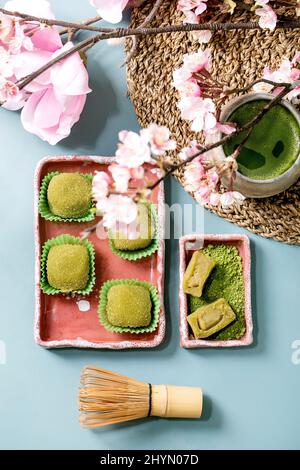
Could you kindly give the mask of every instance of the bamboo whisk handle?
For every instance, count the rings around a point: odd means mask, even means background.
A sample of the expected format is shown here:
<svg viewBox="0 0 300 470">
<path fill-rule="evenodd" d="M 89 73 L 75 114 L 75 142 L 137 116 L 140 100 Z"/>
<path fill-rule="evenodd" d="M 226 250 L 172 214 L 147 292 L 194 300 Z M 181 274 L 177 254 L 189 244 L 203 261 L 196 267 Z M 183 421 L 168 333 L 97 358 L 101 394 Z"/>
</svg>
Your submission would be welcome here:
<svg viewBox="0 0 300 470">
<path fill-rule="evenodd" d="M 152 385 L 151 416 L 156 416 L 170 418 L 201 418 L 202 410 L 203 397 L 201 388 L 167 385 Z"/>
</svg>

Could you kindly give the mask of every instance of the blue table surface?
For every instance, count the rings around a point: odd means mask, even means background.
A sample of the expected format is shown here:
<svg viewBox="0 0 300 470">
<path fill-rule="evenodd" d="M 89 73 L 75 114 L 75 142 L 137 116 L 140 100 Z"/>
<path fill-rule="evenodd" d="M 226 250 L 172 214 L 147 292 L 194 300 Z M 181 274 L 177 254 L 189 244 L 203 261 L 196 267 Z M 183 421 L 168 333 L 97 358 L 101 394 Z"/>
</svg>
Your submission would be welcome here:
<svg viewBox="0 0 300 470">
<path fill-rule="evenodd" d="M 290 246 L 256 236 L 206 211 L 204 215 L 204 229 L 206 233 L 245 233 L 250 237 L 252 254 L 252 294 L 255 342 L 251 347 L 235 349 L 199 350 L 183 350 L 179 345 L 178 310 L 178 240 L 166 242 L 166 282 L 165 303 L 167 315 L 167 338 L 162 346 L 154 350 L 105 351 L 81 350 L 45 350 L 33 342 L 34 288 L 33 207 L 33 175 L 36 164 L 44 155 L 77 154 L 113 155 L 116 147 L 118 131 L 122 129 L 139 130 L 132 104 L 126 96 L 125 70 L 119 66 L 124 60 L 122 48 L 101 44 L 89 52 L 89 68 L 93 92 L 89 97 L 80 123 L 74 128 L 70 137 L 54 148 L 23 130 L 18 114 L 0 110 L 1 145 L 0 172 L 0 202 L 1 224 L 0 266 L 1 305 L 0 326 L 0 449 L 264 449 L 300 449 L 300 401 L 299 397 L 300 355 L 292 348 L 300 345 L 299 289 L 299 247 Z M 202 386 L 206 394 L 203 420 L 165 420 L 155 419 L 94 431 L 82 429 L 79 425 L 76 398 L 81 368 L 87 364 L 93 364 L 154 383 L 167 383 Z M 94 12 L 87 0 L 74 0 L 70 12 L 65 2 L 52 1 L 57 18 L 76 19 L 92 16 Z M 166 197 L 169 204 L 196 204 L 174 179 L 166 185 Z M 199 222 L 194 231 L 199 231 L 203 228 Z M 6 362 L 2 354 L 4 346 L 6 350 Z"/>
</svg>

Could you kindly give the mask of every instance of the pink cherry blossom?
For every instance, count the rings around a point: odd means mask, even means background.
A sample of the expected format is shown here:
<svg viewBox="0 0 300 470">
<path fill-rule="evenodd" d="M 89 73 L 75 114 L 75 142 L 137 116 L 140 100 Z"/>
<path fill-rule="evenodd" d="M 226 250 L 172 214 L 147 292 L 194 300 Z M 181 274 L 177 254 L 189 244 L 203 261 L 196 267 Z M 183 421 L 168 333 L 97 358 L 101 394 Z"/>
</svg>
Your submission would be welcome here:
<svg viewBox="0 0 300 470">
<path fill-rule="evenodd" d="M 184 97 L 179 101 L 178 106 L 181 111 L 181 115 L 183 119 L 186 119 L 192 122 L 191 129 L 196 132 L 207 131 L 215 127 L 217 122 L 214 114 L 216 110 L 215 105 L 212 99 L 208 98 L 203 99 L 198 97 Z"/>
<path fill-rule="evenodd" d="M 223 209 L 227 209 L 233 205 L 237 205 L 238 206 L 242 204 L 245 199 L 245 197 L 240 193 L 236 191 L 228 191 L 220 195 L 220 202 Z"/>
<path fill-rule="evenodd" d="M 208 130 L 207 131 L 208 136 L 210 134 L 220 133 L 228 135 L 234 132 L 235 132 L 236 128 L 235 129 L 235 124 L 227 123 L 223 123 L 217 122 L 215 126 L 215 127 L 212 128 Z"/>
<path fill-rule="evenodd" d="M 212 62 L 211 61 L 211 49 L 207 48 L 204 50 L 199 49 L 199 51 L 194 53 L 189 54 L 185 54 L 183 57 L 183 67 L 190 72 L 190 74 L 194 73 L 199 72 L 203 69 L 210 71 Z"/>
<path fill-rule="evenodd" d="M 130 170 L 131 174 L 131 178 L 137 180 L 142 180 L 144 177 L 145 171 L 143 167 L 142 166 L 135 168 L 131 168 Z"/>
<path fill-rule="evenodd" d="M 159 156 L 163 155 L 166 151 L 170 150 L 174 150 L 176 147 L 176 142 L 170 139 L 170 131 L 167 127 L 163 126 L 159 126 L 153 123 L 149 125 L 146 129 L 141 130 L 140 134 L 147 141 L 150 143 L 150 147 L 153 155 Z"/>
<path fill-rule="evenodd" d="M 100 200 L 96 205 L 98 213 L 103 215 L 103 226 L 114 231 L 119 230 L 134 222 L 136 220 L 138 212 L 137 205 L 129 196 L 121 195 L 110 194 L 108 198 Z"/>
<path fill-rule="evenodd" d="M 94 176 L 93 179 L 92 186 L 92 190 L 93 198 L 98 201 L 98 200 L 106 198 L 108 194 L 109 190 L 109 186 L 111 181 L 109 176 L 106 172 L 102 171 L 96 171 Z"/>
<path fill-rule="evenodd" d="M 2 103 L 12 98 L 14 98 L 18 95 L 19 91 L 18 87 L 12 82 L 8 80 L 2 79 L 0 79 L 0 103 Z"/>
<path fill-rule="evenodd" d="M 122 19 L 122 13 L 129 1 L 130 0 L 90 0 L 91 5 L 96 8 L 99 15 L 106 21 L 113 23 L 119 23 Z"/>
<path fill-rule="evenodd" d="M 191 74 L 181 67 L 180 69 L 176 69 L 173 73 L 173 80 L 172 84 L 179 92 L 181 96 L 201 96 L 201 87 L 197 84 L 196 80 L 191 77 Z"/>
<path fill-rule="evenodd" d="M 208 203 L 213 206 L 218 206 L 220 201 L 220 194 L 216 192 L 211 192 L 209 196 Z"/>
<path fill-rule="evenodd" d="M 212 34 L 210 30 L 200 30 L 198 31 L 192 31 L 191 34 L 193 38 L 197 40 L 201 44 L 205 44 L 209 42 L 212 36 Z M 185 20 L 182 22 L 185 24 L 199 24 L 200 22 L 200 16 L 197 16 L 193 11 L 189 10 L 184 10 Z"/>
<path fill-rule="evenodd" d="M 201 184 L 203 178 L 205 174 L 205 170 L 200 160 L 196 158 L 191 163 L 187 164 L 186 168 L 184 173 L 185 187 L 187 191 L 194 192 L 198 190 Z"/>
<path fill-rule="evenodd" d="M 264 29 L 264 28 L 268 29 L 273 30 L 276 28 L 277 20 L 277 16 L 273 9 L 268 5 L 264 6 L 264 7 L 256 9 L 256 14 L 260 17 L 259 19 L 259 23 L 260 27 Z"/>
<path fill-rule="evenodd" d="M 128 185 L 131 178 L 131 174 L 130 170 L 126 167 L 123 167 L 117 164 L 113 164 L 109 166 L 109 171 L 111 172 L 114 182 L 115 190 L 118 192 L 123 193 L 127 192 L 128 188 Z"/>
<path fill-rule="evenodd" d="M 180 151 L 179 156 L 181 160 L 185 161 L 190 157 L 194 155 L 200 150 L 200 146 L 198 142 L 195 140 L 193 140 L 189 143 L 191 144 L 187 147 L 185 147 Z M 201 156 L 200 159 L 202 158 Z"/>
<path fill-rule="evenodd" d="M 207 8 L 207 3 L 206 5 L 207 0 L 178 0 L 177 9 L 184 12 L 190 10 L 194 10 L 195 14 L 197 15 L 201 15 Z"/>
<path fill-rule="evenodd" d="M 116 152 L 116 160 L 118 164 L 125 167 L 132 168 L 136 168 L 140 166 L 145 162 L 151 162 L 151 155 L 150 148 L 147 141 L 143 136 L 131 131 L 121 131 L 119 134 L 120 143 L 118 144 L 118 148 Z"/>
</svg>

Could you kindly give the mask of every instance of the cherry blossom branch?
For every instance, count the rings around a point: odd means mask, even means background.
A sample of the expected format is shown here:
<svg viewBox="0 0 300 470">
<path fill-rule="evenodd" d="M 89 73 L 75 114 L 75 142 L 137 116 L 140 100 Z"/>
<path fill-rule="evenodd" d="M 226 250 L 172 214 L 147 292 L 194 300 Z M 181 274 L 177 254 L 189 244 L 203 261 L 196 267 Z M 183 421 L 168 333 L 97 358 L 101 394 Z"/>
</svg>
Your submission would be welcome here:
<svg viewBox="0 0 300 470">
<path fill-rule="evenodd" d="M 83 25 L 83 26 L 88 25 L 86 26 L 91 25 L 101 20 L 103 18 L 100 16 L 96 16 L 94 17 L 86 19 L 88 20 L 83 20 L 83 21 L 79 23 Z M 60 31 L 60 35 L 63 35 L 68 33 L 71 31 L 73 36 L 74 36 L 76 32 L 80 31 L 80 29 L 76 28 L 77 29 L 66 28 Z"/>
<path fill-rule="evenodd" d="M 291 83 L 280 83 L 270 82 L 276 87 L 280 87 L 284 89 L 275 97 L 259 112 L 257 116 L 243 126 L 237 129 L 234 133 L 227 135 L 218 141 L 214 143 L 207 145 L 202 146 L 201 150 L 192 155 L 178 164 L 173 166 L 167 170 L 165 174 L 161 177 L 154 183 L 147 188 L 152 190 L 156 188 L 161 182 L 167 178 L 176 171 L 180 170 L 181 168 L 185 166 L 196 158 L 203 154 L 220 146 L 222 146 L 233 138 L 245 131 L 249 130 L 246 137 L 241 145 L 244 145 L 250 136 L 254 128 L 267 113 L 271 109 L 283 99 L 296 85 L 292 85 Z M 256 83 L 263 82 L 265 81 L 265 79 L 256 80 Z"/>
<path fill-rule="evenodd" d="M 236 23 L 228 22 L 230 23 L 210 23 L 194 24 L 170 25 L 162 27 L 142 28 L 116 28 L 115 30 L 99 28 L 103 31 L 108 31 L 86 39 L 59 55 L 54 59 L 50 61 L 27 77 L 25 77 L 16 84 L 19 88 L 21 90 L 33 80 L 57 63 L 73 54 L 73 53 L 88 49 L 97 43 L 102 40 L 132 36 L 161 34 L 179 32 L 183 31 L 187 32 L 210 29 L 212 31 L 218 31 L 222 30 L 226 31 L 242 29 L 260 29 L 258 22 Z M 289 20 L 291 21 L 278 22 L 277 28 L 300 28 L 300 20 Z M 63 22 L 69 26 L 81 29 L 86 29 L 91 27 L 85 26 L 75 23 L 71 23 Z M 56 20 L 48 20 L 50 21 L 55 22 Z M 4 9 L 0 8 L 0 12 Z M 13 15 L 17 15 L 16 11 Z M 37 17 L 29 17 L 38 19 Z M 41 20 L 49 21 L 45 19 Z"/>
</svg>

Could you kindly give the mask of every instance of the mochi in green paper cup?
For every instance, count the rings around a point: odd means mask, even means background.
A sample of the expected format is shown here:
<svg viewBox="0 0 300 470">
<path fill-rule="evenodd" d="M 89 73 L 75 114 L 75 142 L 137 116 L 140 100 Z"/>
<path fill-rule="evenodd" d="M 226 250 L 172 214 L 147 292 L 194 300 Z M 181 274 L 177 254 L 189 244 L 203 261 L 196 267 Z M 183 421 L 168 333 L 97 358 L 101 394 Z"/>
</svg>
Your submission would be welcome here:
<svg viewBox="0 0 300 470">
<path fill-rule="evenodd" d="M 94 287 L 96 278 L 95 275 L 95 251 L 93 246 L 90 241 L 82 239 L 66 234 L 47 240 L 43 246 L 41 258 L 41 288 L 44 293 L 48 295 L 67 294 L 74 294 L 87 295 L 91 293 Z"/>
<path fill-rule="evenodd" d="M 156 287 L 149 282 L 132 279 L 116 279 L 107 281 L 103 285 L 100 294 L 98 313 L 100 322 L 106 330 L 118 333 L 132 333 L 139 334 L 152 332 L 157 328 L 159 319 L 160 305 L 159 297 Z"/>
<path fill-rule="evenodd" d="M 138 214 L 136 230 L 136 235 L 132 237 L 127 236 L 124 232 L 109 230 L 109 242 L 111 251 L 122 259 L 134 261 L 150 256 L 158 250 L 159 244 L 159 224 L 157 210 L 154 204 L 147 201 L 138 203 Z"/>
<path fill-rule="evenodd" d="M 92 221 L 95 218 L 96 212 L 95 206 L 92 200 L 92 185 L 93 175 L 89 174 L 73 172 L 68 173 L 50 172 L 43 178 L 40 190 L 39 203 L 39 213 L 45 219 L 54 222 L 75 222 L 80 223 Z"/>
</svg>

